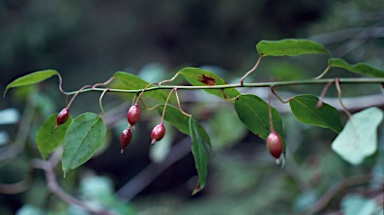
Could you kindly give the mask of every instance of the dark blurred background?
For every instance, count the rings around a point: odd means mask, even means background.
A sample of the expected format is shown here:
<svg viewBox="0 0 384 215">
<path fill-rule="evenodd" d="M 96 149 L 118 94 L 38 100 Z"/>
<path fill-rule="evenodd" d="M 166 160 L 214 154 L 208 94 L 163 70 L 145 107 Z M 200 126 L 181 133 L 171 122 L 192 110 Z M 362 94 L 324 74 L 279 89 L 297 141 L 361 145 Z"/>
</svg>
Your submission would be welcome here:
<svg viewBox="0 0 384 215">
<path fill-rule="evenodd" d="M 76 1 L 0 0 L 0 88 L 2 93 L 7 83 L 20 76 L 36 70 L 53 69 L 59 71 L 63 78 L 63 88 L 68 91 L 76 90 L 85 85 L 105 81 L 117 71 L 131 72 L 150 82 L 169 78 L 180 69 L 187 66 L 202 67 L 217 73 L 231 83 L 237 80 L 256 63 L 258 56 L 254 46 L 262 39 L 309 38 L 325 45 L 337 57 L 342 57 L 351 63 L 364 62 L 384 69 L 384 11 L 384 2 L 379 0 L 323 1 L 308 0 L 208 1 L 184 0 Z M 171 128 L 163 147 L 149 148 L 149 132 L 159 119 L 158 113 L 146 113 L 130 147 L 124 155 L 120 156 L 118 139 L 121 131 L 126 126 L 125 113 L 131 101 L 115 94 L 106 96 L 104 102 L 109 129 L 109 140 L 100 154 L 64 179 L 59 167 L 57 172 L 59 180 L 65 190 L 77 197 L 92 198 L 87 189 L 96 190 L 96 195 L 110 192 L 109 197 L 120 204 L 103 203 L 110 207 L 120 208 L 119 213 L 128 214 L 295 214 L 312 204 L 330 187 L 340 180 L 359 174 L 371 173 L 373 169 L 382 167 L 377 160 L 358 167 L 351 166 L 343 161 L 329 149 L 335 135 L 331 130 L 309 127 L 299 123 L 289 113 L 282 111 L 288 146 L 291 154 L 285 169 L 277 168 L 266 152 L 264 142 L 247 131 L 234 113 L 232 105 L 208 98 L 203 100 L 196 92 L 185 92 L 183 100 L 187 109 L 197 115 L 212 136 L 214 153 L 211 159 L 207 187 L 203 192 L 191 198 L 190 194 L 196 182 L 193 159 L 187 149 L 175 149 L 174 153 L 187 154 L 176 161 L 166 164 L 169 150 L 180 143 L 189 144 L 189 139 Z M 0 183 L 13 183 L 24 177 L 27 162 L 34 157 L 39 157 L 34 137 L 39 127 L 50 114 L 57 112 L 65 105 L 65 97 L 57 90 L 58 78 L 52 78 L 37 86 L 10 90 L 5 98 L 0 98 L 0 109 L 12 108 L 16 111 L 15 124 L 0 125 L 0 131 L 6 132 L 1 147 L 5 147 L 17 139 L 20 124 L 17 116 L 24 117 L 23 111 L 33 106 L 34 113 L 29 122 L 31 126 L 26 138 L 25 152 L 12 159 L 1 159 Z M 28 214 L 39 213 L 66 214 L 86 214 L 63 204 L 46 190 L 44 174 L 36 170 L 31 188 L 19 194 L 13 195 L 0 194 L 0 210 L 4 214 Z M 247 80 L 251 81 L 272 80 L 288 80 L 314 77 L 322 72 L 327 64 L 327 56 L 305 56 L 294 58 L 282 57 L 264 60 L 258 71 Z M 99 112 L 98 93 L 81 94 L 74 103 L 72 113 L 74 117 L 85 111 Z M 378 86 L 356 86 L 344 87 L 347 96 L 359 96 L 381 93 Z M 283 89 L 290 93 L 309 93 L 320 94 L 322 86 L 315 87 L 298 86 Z M 339 197 L 334 204 L 323 210 L 337 210 L 341 207 L 343 198 Z M 36 92 L 37 103 L 30 102 L 30 97 L 27 92 Z M 335 70 L 337 76 L 352 76 L 344 71 Z M 337 96 L 336 92 L 332 89 L 328 95 Z M 133 187 L 137 187 L 137 191 L 127 192 Z M 144 182 L 149 178 L 148 187 Z"/>
</svg>

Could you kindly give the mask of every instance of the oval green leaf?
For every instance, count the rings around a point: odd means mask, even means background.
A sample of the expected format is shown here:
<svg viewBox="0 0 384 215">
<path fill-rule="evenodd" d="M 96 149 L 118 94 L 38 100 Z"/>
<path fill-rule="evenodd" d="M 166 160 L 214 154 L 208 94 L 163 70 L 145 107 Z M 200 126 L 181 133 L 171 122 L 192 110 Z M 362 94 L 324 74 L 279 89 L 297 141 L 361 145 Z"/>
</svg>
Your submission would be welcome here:
<svg viewBox="0 0 384 215">
<path fill-rule="evenodd" d="M 258 97 L 254 95 L 246 94 L 248 95 L 241 95 L 235 102 L 235 109 L 241 121 L 255 134 L 264 139 L 266 139 L 270 132 L 270 125 L 269 118 L 268 105 L 265 101 Z M 282 135 L 282 122 L 281 117 L 279 113 L 276 109 L 272 107 L 272 119 L 274 128 L 276 132 Z"/>
<path fill-rule="evenodd" d="M 24 86 L 38 83 L 43 81 L 53 76 L 54 75 L 58 75 L 58 72 L 55 70 L 42 70 L 44 71 L 39 71 L 28 74 L 18 78 L 13 81 L 7 85 L 4 94 L 4 98 L 8 89 L 16 87 Z"/>
<path fill-rule="evenodd" d="M 190 130 L 189 123 L 190 117 L 188 117 L 181 113 L 181 111 L 177 108 L 171 105 L 167 105 L 166 111 L 165 113 L 164 120 L 171 124 L 181 132 L 187 135 L 191 135 Z M 203 128 L 199 122 L 194 119 L 192 120 L 196 121 L 194 123 L 199 133 L 203 139 L 208 145 L 211 149 L 211 141 L 209 136 L 205 129 Z M 164 105 L 160 105 L 157 109 L 160 115 L 162 114 L 163 109 Z"/>
<path fill-rule="evenodd" d="M 381 70 L 373 67 L 367 64 L 363 63 L 358 63 L 354 65 L 351 65 L 342 59 L 338 58 L 331 58 L 330 60 L 329 58 L 328 65 L 331 67 L 337 67 L 345 69 L 351 72 L 360 74 L 372 76 L 377 77 L 384 77 L 384 70 Z"/>
<path fill-rule="evenodd" d="M 260 56 L 294 56 L 306 54 L 324 54 L 329 53 L 327 49 L 322 45 L 312 41 L 304 39 L 285 39 L 279 40 L 274 41 L 268 40 L 261 40 L 256 46 L 257 51 Z"/>
<path fill-rule="evenodd" d="M 338 112 L 334 107 L 324 102 L 322 107 L 318 109 L 316 107 L 318 100 L 317 96 L 311 95 L 300 95 L 295 97 L 289 101 L 290 106 L 293 113 L 298 120 L 306 124 L 327 128 L 329 128 L 338 133 L 342 130 L 342 127 Z"/>
<path fill-rule="evenodd" d="M 120 86 L 122 89 L 131 90 L 135 90 L 142 89 L 149 85 L 149 83 L 138 77 L 132 74 L 124 72 L 116 72 L 114 75 L 115 78 L 120 80 L 124 84 Z M 165 99 L 166 101 L 168 95 L 163 91 L 161 90 L 156 90 L 152 91 L 144 92 L 143 95 L 157 100 L 161 102 L 165 102 Z M 155 85 L 150 86 L 154 88 Z"/>
<path fill-rule="evenodd" d="M 72 122 L 72 116 L 70 115 L 68 119 L 65 123 L 61 125 L 55 130 L 54 130 L 56 123 L 56 119 L 58 115 L 57 113 L 50 116 L 49 116 L 42 126 L 40 128 L 37 134 L 36 139 L 37 145 L 40 152 L 43 158 L 46 159 L 48 156 L 50 154 L 63 142 L 65 135 L 69 127 Z"/>
<path fill-rule="evenodd" d="M 353 165 L 357 165 L 363 162 L 364 158 L 371 155 L 375 153 L 377 149 L 377 128 L 383 120 L 383 111 L 376 107 L 371 107 L 359 112 L 354 114 L 351 119 L 349 119 L 344 128 L 332 143 L 332 150 L 338 154 L 345 160 Z"/>
<path fill-rule="evenodd" d="M 188 67 L 181 70 L 180 73 L 191 85 L 196 86 L 207 86 L 224 85 L 228 84 L 222 78 L 215 74 L 209 71 L 200 69 L 198 68 L 192 68 Z M 230 99 L 240 95 L 240 94 L 236 89 L 232 88 L 228 88 L 224 89 L 203 89 L 207 92 L 221 98 L 225 98 Z"/>
<path fill-rule="evenodd" d="M 64 176 L 68 171 L 77 167 L 83 164 L 91 158 L 103 143 L 105 139 L 106 131 L 106 127 L 102 120 L 100 116 L 94 113 L 88 113 L 84 113 L 74 119 L 67 132 L 63 142 L 64 149 L 62 157 L 62 168 L 64 172 Z"/>
<path fill-rule="evenodd" d="M 192 140 L 192 152 L 195 162 L 195 166 L 197 170 L 198 174 L 198 182 L 195 188 L 192 193 L 192 195 L 196 194 L 204 188 L 206 182 L 208 171 L 208 163 L 209 155 L 204 145 L 204 141 L 199 131 L 198 126 L 196 123 L 197 122 L 192 115 L 189 119 L 189 127 L 190 133 Z"/>
</svg>

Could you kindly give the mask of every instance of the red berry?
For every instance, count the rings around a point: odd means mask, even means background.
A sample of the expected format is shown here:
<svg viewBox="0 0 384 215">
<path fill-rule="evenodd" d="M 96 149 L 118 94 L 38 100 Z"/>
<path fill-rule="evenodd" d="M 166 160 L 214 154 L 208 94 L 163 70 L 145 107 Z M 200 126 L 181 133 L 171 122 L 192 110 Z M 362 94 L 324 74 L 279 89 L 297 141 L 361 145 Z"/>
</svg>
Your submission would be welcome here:
<svg viewBox="0 0 384 215">
<path fill-rule="evenodd" d="M 55 131 L 58 127 L 58 126 L 66 122 L 70 114 L 70 112 L 68 108 L 63 108 L 59 113 L 56 120 L 57 122 L 55 127 Z"/>
<path fill-rule="evenodd" d="M 131 124 L 133 126 L 137 123 L 140 117 L 140 107 L 137 105 L 133 105 L 129 110 L 127 114 L 127 119 L 130 125 Z"/>
<path fill-rule="evenodd" d="M 279 134 L 275 132 L 272 132 L 268 135 L 266 143 L 267 147 L 267 148 L 271 155 L 277 159 L 279 158 L 282 152 L 283 148 L 282 144 L 282 140 Z"/>
<path fill-rule="evenodd" d="M 123 153 L 125 148 L 130 144 L 132 137 L 132 133 L 130 129 L 128 128 L 124 130 L 121 135 L 120 142 L 122 147 L 121 151 L 121 155 Z"/>
<path fill-rule="evenodd" d="M 158 125 L 153 128 L 151 135 L 152 140 L 151 144 L 153 144 L 157 141 L 161 140 L 163 137 L 165 133 L 165 127 L 162 123 Z"/>
</svg>

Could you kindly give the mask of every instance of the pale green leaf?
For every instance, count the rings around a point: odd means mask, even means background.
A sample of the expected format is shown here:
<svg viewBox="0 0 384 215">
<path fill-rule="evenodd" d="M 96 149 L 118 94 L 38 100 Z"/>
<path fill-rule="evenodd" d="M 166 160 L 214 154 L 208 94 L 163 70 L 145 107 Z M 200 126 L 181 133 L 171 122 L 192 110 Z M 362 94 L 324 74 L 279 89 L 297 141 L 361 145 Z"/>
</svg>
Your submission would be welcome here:
<svg viewBox="0 0 384 215">
<path fill-rule="evenodd" d="M 365 157 L 372 155 L 377 149 L 377 128 L 383 119 L 383 111 L 376 107 L 372 107 L 364 110 L 360 112 L 354 114 L 351 119 L 347 122 L 344 128 L 341 132 L 332 143 L 332 149 L 338 154 L 345 160 L 350 163 L 354 165 L 358 165 L 363 161 Z"/>
<path fill-rule="evenodd" d="M 53 76 L 54 75 L 58 75 L 58 72 L 55 70 L 42 70 L 44 71 L 39 71 L 28 74 L 18 78 L 13 81 L 7 85 L 5 90 L 4 95 L 4 97 L 8 89 L 17 87 L 29 85 L 38 83 L 43 81 Z"/>
</svg>

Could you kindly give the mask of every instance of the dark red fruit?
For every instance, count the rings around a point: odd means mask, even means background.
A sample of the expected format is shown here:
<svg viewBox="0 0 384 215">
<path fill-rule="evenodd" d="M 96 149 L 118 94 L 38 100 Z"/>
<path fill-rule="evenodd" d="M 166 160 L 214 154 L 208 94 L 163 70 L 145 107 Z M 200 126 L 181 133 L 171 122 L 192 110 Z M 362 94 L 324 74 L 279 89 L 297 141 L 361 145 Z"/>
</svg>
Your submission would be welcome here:
<svg viewBox="0 0 384 215">
<path fill-rule="evenodd" d="M 58 127 L 58 126 L 66 122 L 70 114 L 70 112 L 68 108 L 63 108 L 59 113 L 56 120 L 57 122 L 55 127 L 55 131 Z"/>
<path fill-rule="evenodd" d="M 151 144 L 153 144 L 157 141 L 161 140 L 163 137 L 165 133 L 165 127 L 162 123 L 158 125 L 153 128 L 151 135 L 152 140 Z"/>
<path fill-rule="evenodd" d="M 137 123 L 140 118 L 140 112 L 141 114 L 140 107 L 137 105 L 133 105 L 129 110 L 127 114 L 127 119 L 130 125 L 131 124 L 133 126 Z"/>
<path fill-rule="evenodd" d="M 272 132 L 268 135 L 266 143 L 267 147 L 267 148 L 271 155 L 277 159 L 279 158 L 282 152 L 283 148 L 282 144 L 282 140 L 279 134 L 275 132 Z"/>
<path fill-rule="evenodd" d="M 120 141 L 122 149 L 121 150 L 121 154 L 123 153 L 125 148 L 129 145 L 132 139 L 132 133 L 130 129 L 128 128 L 124 130 L 121 135 Z"/>
</svg>

